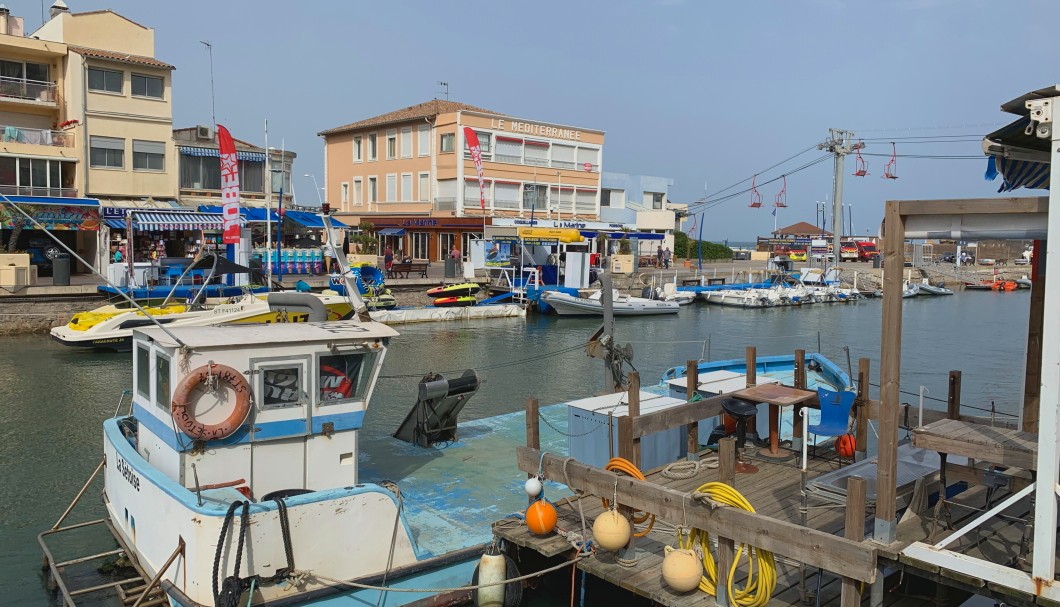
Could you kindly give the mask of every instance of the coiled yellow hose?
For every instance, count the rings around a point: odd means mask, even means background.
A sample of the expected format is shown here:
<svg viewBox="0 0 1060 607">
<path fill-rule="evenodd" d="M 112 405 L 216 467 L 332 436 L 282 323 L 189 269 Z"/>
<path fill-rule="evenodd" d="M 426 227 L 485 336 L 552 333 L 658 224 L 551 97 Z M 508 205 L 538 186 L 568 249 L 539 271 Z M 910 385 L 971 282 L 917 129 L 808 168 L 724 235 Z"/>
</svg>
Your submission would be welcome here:
<svg viewBox="0 0 1060 607">
<path fill-rule="evenodd" d="M 638 467 L 628 460 L 619 457 L 615 457 L 610 460 L 604 469 L 623 474 L 639 480 L 646 480 L 645 477 Z M 632 518 L 633 523 L 638 524 L 648 521 L 648 525 L 645 529 L 633 533 L 633 537 L 644 537 L 649 533 L 654 525 L 656 515 L 645 513 L 641 515 L 634 515 Z M 603 497 L 602 501 L 605 509 L 610 508 L 610 501 Z"/>
<path fill-rule="evenodd" d="M 741 543 L 737 547 L 728 575 L 727 593 L 731 607 L 764 607 L 769 601 L 776 587 L 777 575 L 774 557 L 771 552 L 752 548 Z M 698 539 L 702 553 L 705 575 L 701 578 L 699 589 L 711 595 L 717 596 L 717 570 L 708 533 L 701 529 L 693 529 L 687 538 L 680 538 L 680 548 L 691 549 Z M 746 498 L 731 486 L 718 482 L 710 482 L 700 486 L 695 492 L 707 494 L 714 501 L 751 512 L 756 512 Z M 735 589 L 734 580 L 739 563 L 745 555 L 748 563 L 748 573 L 746 583 L 741 589 Z"/>
</svg>

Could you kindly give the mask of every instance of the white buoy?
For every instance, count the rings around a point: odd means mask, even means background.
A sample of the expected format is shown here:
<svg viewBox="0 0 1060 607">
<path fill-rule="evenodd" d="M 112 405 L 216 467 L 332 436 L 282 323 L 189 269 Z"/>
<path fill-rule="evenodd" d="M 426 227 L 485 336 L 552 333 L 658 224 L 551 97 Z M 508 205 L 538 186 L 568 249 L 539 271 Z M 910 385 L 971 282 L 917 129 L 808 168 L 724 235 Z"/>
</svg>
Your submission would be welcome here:
<svg viewBox="0 0 1060 607">
<path fill-rule="evenodd" d="M 683 593 L 698 588 L 703 574 L 703 566 L 701 561 L 694 551 L 686 549 L 676 549 L 670 546 L 665 546 L 662 567 L 662 576 L 667 585 L 675 591 Z"/>
<path fill-rule="evenodd" d="M 541 494 L 543 487 L 541 480 L 535 476 L 527 480 L 524 485 L 524 489 L 527 495 L 531 498 L 536 498 Z"/>
<path fill-rule="evenodd" d="M 495 555 L 483 554 L 477 569 L 477 584 L 486 584 L 495 583 L 496 585 L 488 586 L 480 588 L 475 591 L 475 604 L 479 607 L 504 607 L 506 584 L 496 584 L 505 580 L 506 568 L 505 556 L 501 554 Z"/>
</svg>

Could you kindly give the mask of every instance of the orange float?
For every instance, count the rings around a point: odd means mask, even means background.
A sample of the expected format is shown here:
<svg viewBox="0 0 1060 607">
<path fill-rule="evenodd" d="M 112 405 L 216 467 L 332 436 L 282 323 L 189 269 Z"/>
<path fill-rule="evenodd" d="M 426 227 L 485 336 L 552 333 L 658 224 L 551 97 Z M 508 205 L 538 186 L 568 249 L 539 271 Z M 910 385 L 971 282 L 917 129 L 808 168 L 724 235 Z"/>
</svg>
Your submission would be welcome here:
<svg viewBox="0 0 1060 607">
<path fill-rule="evenodd" d="M 175 389 L 171 401 L 171 415 L 176 425 L 188 436 L 196 440 L 213 440 L 226 438 L 235 432 L 248 416 L 251 408 L 251 393 L 249 384 L 240 372 L 229 366 L 211 363 L 197 368 L 190 372 Z M 213 424 L 206 424 L 198 421 L 190 410 L 190 397 L 193 390 L 200 385 L 209 383 L 212 379 L 229 385 L 235 391 L 235 403 L 232 411 L 223 421 Z"/>
<path fill-rule="evenodd" d="M 526 509 L 525 518 L 528 527 L 531 532 L 538 535 L 544 535 L 552 532 L 557 523 L 558 517 L 555 507 L 550 503 L 543 499 L 537 499 Z"/>
<path fill-rule="evenodd" d="M 855 437 L 850 434 L 845 434 L 838 437 L 835 442 L 835 447 L 837 452 L 841 457 L 850 458 L 854 457 L 856 446 Z"/>
</svg>

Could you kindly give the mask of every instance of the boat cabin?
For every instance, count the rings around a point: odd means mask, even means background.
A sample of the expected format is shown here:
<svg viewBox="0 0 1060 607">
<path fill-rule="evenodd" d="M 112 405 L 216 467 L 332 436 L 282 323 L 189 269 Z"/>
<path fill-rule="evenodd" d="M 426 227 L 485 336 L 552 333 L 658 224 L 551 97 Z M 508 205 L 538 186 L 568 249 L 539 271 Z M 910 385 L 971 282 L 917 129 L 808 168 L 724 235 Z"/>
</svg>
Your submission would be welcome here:
<svg viewBox="0 0 1060 607">
<path fill-rule="evenodd" d="M 385 355 L 387 341 L 399 333 L 384 324 L 353 321 L 173 328 L 151 327 L 134 332 L 132 418 L 123 429 L 139 453 L 151 466 L 186 488 L 228 487 L 258 501 L 278 492 L 288 495 L 357 484 L 357 435 Z"/>
</svg>

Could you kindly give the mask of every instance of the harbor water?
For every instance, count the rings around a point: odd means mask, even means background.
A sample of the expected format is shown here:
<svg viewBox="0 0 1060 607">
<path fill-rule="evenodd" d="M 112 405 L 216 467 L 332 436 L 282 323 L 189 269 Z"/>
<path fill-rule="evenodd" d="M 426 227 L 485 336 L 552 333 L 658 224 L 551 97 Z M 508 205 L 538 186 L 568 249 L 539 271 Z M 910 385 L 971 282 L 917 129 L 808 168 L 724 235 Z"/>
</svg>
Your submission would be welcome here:
<svg viewBox="0 0 1060 607">
<path fill-rule="evenodd" d="M 90 353 L 65 348 L 42 336 L 6 338 L 0 354 L 0 472 L 6 500 L 0 511 L 0 591 L 3 605 L 34 606 L 49 605 L 40 570 L 41 556 L 35 536 L 53 524 L 102 458 L 101 421 L 113 415 L 121 395 L 132 380 L 129 354 Z M 362 460 L 386 461 L 391 435 L 415 401 L 417 382 L 429 371 L 451 376 L 471 367 L 487 381 L 462 412 L 462 420 L 521 410 L 528 397 L 549 404 L 587 396 L 601 389 L 604 376 L 602 362 L 586 357 L 583 344 L 600 324 L 599 319 L 578 319 L 531 315 L 526 318 L 400 326 L 401 336 L 394 339 L 362 431 Z M 872 359 L 872 383 L 878 383 L 881 305 L 877 299 L 848 304 L 820 304 L 803 308 L 735 309 L 692 304 L 673 317 L 619 318 L 616 324 L 616 341 L 634 345 L 633 364 L 646 384 L 657 382 L 663 370 L 691 359 L 743 358 L 746 345 L 756 346 L 760 355 L 789 354 L 797 348 L 822 352 L 845 370 L 863 356 Z M 902 401 L 917 404 L 919 386 L 927 387 L 930 407 L 945 408 L 948 370 L 962 370 L 964 413 L 987 415 L 992 403 L 1000 413 L 1017 414 L 1022 391 L 1029 294 L 1021 293 L 968 292 L 949 297 L 921 297 L 903 302 Z M 98 484 L 85 498 L 70 521 L 88 520 L 103 515 Z"/>
</svg>

